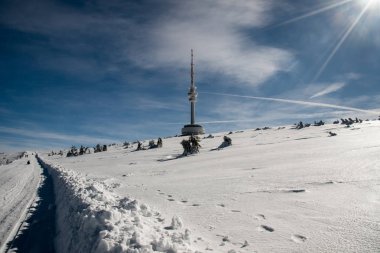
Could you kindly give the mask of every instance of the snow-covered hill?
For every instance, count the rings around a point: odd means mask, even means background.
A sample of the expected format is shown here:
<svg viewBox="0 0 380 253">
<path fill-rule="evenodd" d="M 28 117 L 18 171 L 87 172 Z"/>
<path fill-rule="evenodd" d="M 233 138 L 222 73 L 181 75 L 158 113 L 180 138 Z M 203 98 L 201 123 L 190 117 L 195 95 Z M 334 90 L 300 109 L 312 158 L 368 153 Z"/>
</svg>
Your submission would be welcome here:
<svg viewBox="0 0 380 253">
<path fill-rule="evenodd" d="M 3 165 L 9 164 L 16 160 L 21 158 L 23 156 L 24 152 L 17 152 L 15 153 L 0 153 L 0 166 Z"/>
<path fill-rule="evenodd" d="M 135 249 L 128 252 L 145 252 L 150 248 L 167 252 L 208 251 L 221 252 L 380 252 L 380 120 L 353 125 L 348 128 L 342 125 L 327 125 L 296 130 L 289 127 L 256 131 L 252 130 L 239 131 L 229 135 L 234 145 L 220 150 L 212 150 L 222 143 L 222 138 L 226 133 L 214 134 L 215 138 L 204 138 L 201 142 L 202 147 L 198 155 L 176 158 L 182 151 L 181 141 L 184 137 L 164 138 L 163 148 L 137 151 L 135 146 L 125 149 L 121 146 L 110 147 L 108 151 L 68 158 L 41 154 L 47 164 L 61 167 L 61 173 L 74 173 L 70 180 L 81 182 L 83 189 L 87 189 L 87 200 L 100 196 L 95 208 L 105 208 L 110 212 L 102 218 L 109 226 L 103 227 L 100 238 L 104 238 L 102 249 Z M 123 199 L 128 203 L 137 200 L 139 204 L 133 217 L 129 217 L 131 210 L 121 204 Z M 170 227 L 177 222 L 181 223 L 177 230 Z M 335 132 L 337 136 L 329 137 L 328 131 Z M 111 199 L 101 200 L 110 193 Z M 139 222 L 131 222 L 136 218 Z"/>
</svg>

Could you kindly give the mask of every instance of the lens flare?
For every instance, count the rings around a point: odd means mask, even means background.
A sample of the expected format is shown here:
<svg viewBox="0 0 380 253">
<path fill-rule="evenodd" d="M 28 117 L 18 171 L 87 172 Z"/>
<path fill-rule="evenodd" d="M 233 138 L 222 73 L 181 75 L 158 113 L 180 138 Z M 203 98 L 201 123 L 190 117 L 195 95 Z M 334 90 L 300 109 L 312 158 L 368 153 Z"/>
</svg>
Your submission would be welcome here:
<svg viewBox="0 0 380 253">
<path fill-rule="evenodd" d="M 349 36 L 356 26 L 368 9 L 370 8 L 372 1 L 374 1 L 380 2 L 379 0 L 373 0 L 369 1 L 368 1 L 356 18 L 345 32 L 332 51 L 319 69 L 314 78 L 312 82 L 314 82 L 318 79 L 325 69 L 335 55 L 347 38 Z"/>
<path fill-rule="evenodd" d="M 301 15 L 285 21 L 281 23 L 274 25 L 271 27 L 269 28 L 275 28 L 293 23 L 317 15 L 346 4 L 351 2 L 354 0 L 346 0 L 336 3 L 330 4 L 321 8 L 315 9 L 302 15 Z M 380 0 L 376 0 L 378 1 Z"/>
</svg>

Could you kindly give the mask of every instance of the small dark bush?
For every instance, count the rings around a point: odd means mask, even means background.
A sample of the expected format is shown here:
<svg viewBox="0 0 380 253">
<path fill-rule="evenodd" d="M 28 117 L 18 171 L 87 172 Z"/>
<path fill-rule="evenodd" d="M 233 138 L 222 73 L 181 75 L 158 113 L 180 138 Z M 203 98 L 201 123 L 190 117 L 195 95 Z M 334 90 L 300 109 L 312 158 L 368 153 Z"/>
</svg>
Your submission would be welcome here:
<svg viewBox="0 0 380 253">
<path fill-rule="evenodd" d="M 182 140 L 181 143 L 183 147 L 184 151 L 183 150 L 183 155 L 187 155 L 192 154 L 199 153 L 199 148 L 201 147 L 200 142 L 200 141 L 199 137 L 195 136 L 191 136 L 190 135 L 189 140 Z"/>
</svg>

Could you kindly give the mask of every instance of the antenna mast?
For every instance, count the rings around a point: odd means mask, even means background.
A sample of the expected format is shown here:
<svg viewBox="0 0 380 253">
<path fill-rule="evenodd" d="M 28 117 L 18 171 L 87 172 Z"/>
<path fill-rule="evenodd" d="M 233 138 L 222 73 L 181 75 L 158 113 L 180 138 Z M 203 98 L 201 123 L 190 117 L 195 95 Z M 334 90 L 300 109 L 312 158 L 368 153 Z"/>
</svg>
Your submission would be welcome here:
<svg viewBox="0 0 380 253">
<path fill-rule="evenodd" d="M 193 49 L 191 49 L 191 87 L 193 87 L 193 89 L 195 85 L 194 82 L 194 69 L 193 54 Z"/>
</svg>

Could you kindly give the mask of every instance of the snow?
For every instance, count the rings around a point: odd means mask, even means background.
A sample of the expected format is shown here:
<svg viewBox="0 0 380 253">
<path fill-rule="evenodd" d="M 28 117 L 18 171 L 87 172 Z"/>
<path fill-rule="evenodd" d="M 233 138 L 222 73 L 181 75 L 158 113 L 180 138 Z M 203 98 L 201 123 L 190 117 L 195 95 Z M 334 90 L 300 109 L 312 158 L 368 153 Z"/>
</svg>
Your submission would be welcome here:
<svg viewBox="0 0 380 253">
<path fill-rule="evenodd" d="M 0 153 L 0 166 L 8 164 L 18 159 L 23 156 L 24 152 L 17 152 L 15 153 Z"/>
<path fill-rule="evenodd" d="M 5 249 L 7 241 L 11 239 L 14 236 L 26 215 L 27 210 L 32 204 L 34 200 L 40 180 L 40 176 L 41 170 L 35 159 L 30 158 L 31 154 L 28 154 L 29 158 L 24 158 L 16 160 L 9 164 L 0 166 L 0 243 L 0 253 Z M 31 164 L 27 165 L 27 160 L 31 160 Z"/>
<path fill-rule="evenodd" d="M 202 138 L 200 153 L 183 157 L 180 141 L 186 137 L 164 138 L 162 148 L 135 151 L 136 144 L 126 150 L 120 145 L 108 147 L 108 151 L 68 158 L 45 153 L 39 154 L 53 178 L 57 209 L 57 224 L 56 249 L 60 252 L 230 252 L 380 252 L 380 121 L 369 121 L 347 127 L 340 125 L 327 125 L 296 130 L 290 126 L 256 131 L 252 130 L 238 131 L 228 135 L 232 140 L 232 146 L 221 146 L 225 133 L 213 134 L 214 138 Z M 25 160 L 18 160 L 0 169 L 9 168 L 10 174 L 3 173 L 0 178 L 4 183 L 8 177 L 33 181 L 32 167 L 26 167 Z M 7 188 L 1 184 L 1 197 L 5 194 Z M 37 179 L 34 186 L 27 186 L 31 193 L 38 183 Z M 329 137 L 330 130 L 338 135 Z M 0 229 L 6 228 L 1 222 Z M 149 141 L 143 143 L 146 147 Z"/>
<path fill-rule="evenodd" d="M 137 201 L 129 198 L 117 196 L 107 184 L 88 179 L 73 171 L 44 163 L 44 167 L 49 169 L 55 183 L 55 190 L 58 220 L 57 221 L 58 228 L 56 242 L 57 252 L 122 252 L 139 253 L 156 251 L 167 252 L 195 252 L 189 248 L 190 234 L 187 229 L 182 229 L 182 221 L 177 217 L 173 217 L 171 227 L 165 227 L 162 222 L 160 213 L 153 211 L 147 204 L 141 204 Z"/>
<path fill-rule="evenodd" d="M 152 244 L 152 240 L 145 237 L 160 236 L 174 246 L 173 235 L 165 235 L 170 227 L 181 229 L 180 242 L 187 250 L 225 252 L 380 252 L 380 122 L 372 121 L 354 125 L 349 128 L 342 125 L 327 125 L 296 130 L 289 127 L 277 129 L 239 131 L 229 135 L 233 145 L 219 150 L 212 150 L 221 145 L 225 133 L 214 134 L 215 138 L 202 139 L 200 153 L 192 156 L 177 158 L 182 152 L 181 141 L 184 137 L 167 138 L 163 140 L 163 148 L 135 151 L 136 146 L 126 149 L 120 146 L 111 147 L 105 152 L 68 158 L 56 156 L 46 157 L 49 163 L 59 164 L 79 176 L 70 176 L 84 185 L 76 190 L 88 191 L 94 197 L 100 194 L 100 200 L 110 204 L 106 205 L 98 203 L 91 210 L 98 211 L 99 205 L 109 211 L 108 216 L 114 226 L 120 228 L 117 222 L 127 223 L 132 222 L 127 205 L 122 208 L 120 200 L 137 201 L 160 213 L 159 221 L 163 221 L 165 227 L 159 226 L 158 234 L 153 233 L 154 219 L 143 214 L 141 207 L 136 214 L 143 226 L 136 240 L 142 245 Z M 103 249 L 124 245 L 124 249 L 130 247 L 131 243 L 123 241 L 119 235 L 125 236 L 124 240 L 130 240 L 136 228 L 130 233 L 120 230 L 108 236 Z M 105 196 L 99 193 L 99 188 L 113 193 Z M 96 182 L 98 188 L 91 190 L 88 182 Z M 329 137 L 328 131 L 336 132 L 337 136 Z M 169 251 L 156 247 L 165 252 L 182 252 L 185 250 Z M 186 241 L 187 233 L 191 235 L 191 239 Z M 118 206 L 114 211 L 111 206 Z"/>
</svg>

